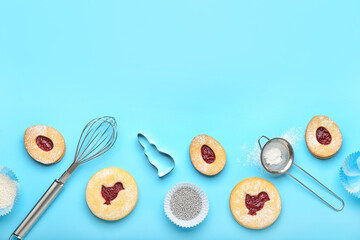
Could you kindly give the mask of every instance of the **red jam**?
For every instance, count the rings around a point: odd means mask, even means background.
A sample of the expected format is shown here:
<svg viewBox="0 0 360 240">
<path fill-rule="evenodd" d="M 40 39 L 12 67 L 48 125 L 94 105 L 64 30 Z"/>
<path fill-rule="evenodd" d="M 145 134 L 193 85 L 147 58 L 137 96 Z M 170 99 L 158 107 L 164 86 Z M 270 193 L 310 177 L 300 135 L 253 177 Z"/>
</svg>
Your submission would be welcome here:
<svg viewBox="0 0 360 240">
<path fill-rule="evenodd" d="M 271 200 L 266 192 L 261 192 L 256 196 L 252 196 L 248 194 L 246 194 L 245 204 L 248 210 L 249 210 L 248 214 L 253 216 L 257 214 L 255 213 L 260 210 L 264 207 L 265 202 Z"/>
<path fill-rule="evenodd" d="M 38 147 L 44 151 L 48 151 L 52 150 L 54 145 L 51 139 L 48 138 L 44 136 L 38 136 L 36 139 L 36 143 Z"/>
<path fill-rule="evenodd" d="M 121 182 L 117 182 L 111 187 L 106 187 L 103 185 L 102 184 L 102 188 L 101 192 L 102 196 L 105 200 L 105 202 L 104 204 L 108 205 L 112 204 L 110 202 L 114 200 L 118 195 L 119 191 L 124 190 L 123 184 Z"/>
<path fill-rule="evenodd" d="M 327 129 L 323 127 L 319 127 L 316 131 L 316 137 L 318 142 L 323 145 L 329 145 L 331 142 L 332 138 L 330 133 Z"/>
<path fill-rule="evenodd" d="M 207 145 L 203 145 L 201 149 L 201 151 L 202 157 L 205 162 L 209 164 L 213 163 L 215 160 L 215 154 L 212 149 L 208 146 Z"/>
</svg>

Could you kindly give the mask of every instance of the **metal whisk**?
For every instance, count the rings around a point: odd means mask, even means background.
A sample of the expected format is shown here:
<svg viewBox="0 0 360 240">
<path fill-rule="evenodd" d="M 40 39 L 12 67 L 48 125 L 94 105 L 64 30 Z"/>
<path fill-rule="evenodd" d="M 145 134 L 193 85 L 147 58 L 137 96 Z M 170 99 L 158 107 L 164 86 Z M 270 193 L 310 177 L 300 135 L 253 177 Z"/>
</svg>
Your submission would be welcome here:
<svg viewBox="0 0 360 240">
<path fill-rule="evenodd" d="M 76 151 L 73 163 L 63 174 L 60 178 L 55 180 L 38 202 L 10 237 L 10 239 L 14 236 L 21 240 L 32 227 L 38 219 L 55 198 L 63 187 L 65 183 L 77 167 L 80 165 L 96 158 L 108 151 L 114 144 L 117 138 L 117 126 L 115 118 L 106 116 L 94 119 L 87 124 L 81 134 Z"/>
</svg>

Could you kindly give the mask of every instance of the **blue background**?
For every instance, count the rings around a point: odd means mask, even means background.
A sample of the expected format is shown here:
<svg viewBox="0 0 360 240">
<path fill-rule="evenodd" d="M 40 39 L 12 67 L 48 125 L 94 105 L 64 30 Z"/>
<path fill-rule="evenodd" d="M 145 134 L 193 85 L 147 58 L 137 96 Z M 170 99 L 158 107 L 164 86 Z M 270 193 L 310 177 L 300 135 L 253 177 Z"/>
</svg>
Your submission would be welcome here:
<svg viewBox="0 0 360 240">
<path fill-rule="evenodd" d="M 60 195 L 28 235 L 27 239 L 128 239 L 256 239 L 359 239 L 360 200 L 353 197 L 344 190 L 339 180 L 338 171 L 346 156 L 359 149 L 360 25 L 360 1 L 210 1 L 8 1 L 0 0 L 0 164 L 10 167 L 18 176 L 21 186 L 21 195 L 11 214 L 0 218 L 0 239 L 7 239 L 55 178 L 59 177 L 72 161 L 80 132 L 88 121 L 98 116 L 109 115 L 116 117 L 119 127 L 119 136 L 114 148 L 101 158 L 80 167 L 69 180 Z M 287 176 L 274 177 L 255 166 L 245 164 L 246 156 L 241 147 L 245 144 L 252 146 L 262 134 L 274 138 L 293 126 L 304 129 L 313 115 L 328 115 L 339 125 L 343 135 L 343 145 L 336 157 L 323 161 L 311 156 L 303 140 L 296 150 L 295 161 L 316 176 L 344 199 L 346 208 L 340 212 L 333 211 Z M 85 202 L 85 186 L 95 172 L 106 167 L 120 167 L 132 174 L 139 187 L 139 200 L 135 209 L 128 217 L 116 222 L 105 222 L 92 215 Z M 265 230 L 249 230 L 239 225 L 232 217 L 228 203 L 231 190 L 242 179 L 255 176 L 265 177 L 278 188 L 282 198 L 282 211 L 277 221 Z M 177 183 L 186 181 L 195 183 L 205 191 L 210 201 L 210 211 L 204 222 L 192 229 L 181 229 L 172 224 L 163 214 L 163 200 L 168 190 Z M 46 124 L 59 130 L 65 138 L 67 150 L 62 161 L 52 166 L 44 166 L 32 160 L 26 152 L 23 141 L 25 128 L 35 124 Z M 227 151 L 227 162 L 223 171 L 215 177 L 204 177 L 193 168 L 189 156 L 189 146 L 193 137 L 202 133 L 214 136 Z M 175 158 L 176 167 L 170 175 L 159 179 L 154 168 L 148 163 L 136 138 L 137 132 L 142 132 L 152 141 Z M 293 173 L 304 178 L 300 173 L 290 169 Z"/>
</svg>

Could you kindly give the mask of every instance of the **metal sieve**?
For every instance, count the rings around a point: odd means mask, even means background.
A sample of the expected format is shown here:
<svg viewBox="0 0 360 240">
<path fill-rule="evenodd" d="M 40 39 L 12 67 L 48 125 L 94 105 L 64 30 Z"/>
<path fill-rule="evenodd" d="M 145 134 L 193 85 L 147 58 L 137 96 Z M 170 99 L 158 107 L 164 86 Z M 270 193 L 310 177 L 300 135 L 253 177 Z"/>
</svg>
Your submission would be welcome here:
<svg viewBox="0 0 360 240">
<path fill-rule="evenodd" d="M 281 175 L 285 173 L 291 177 L 320 199 L 335 211 L 341 211 L 344 207 L 344 202 L 341 198 L 319 181 L 302 168 L 295 163 L 294 162 L 294 152 L 292 147 L 290 143 L 286 140 L 282 138 L 274 138 L 270 139 L 265 136 L 261 136 L 258 141 L 261 150 L 260 157 L 261 163 L 265 170 L 270 173 L 276 175 Z M 329 203 L 321 197 L 299 180 L 288 172 L 292 165 L 294 165 L 304 172 L 323 187 L 334 196 L 341 201 L 342 205 L 340 208 L 336 208 Z M 278 148 L 281 152 L 281 157 L 283 161 L 278 164 L 269 164 L 265 159 L 265 153 L 269 150 L 274 148 Z M 262 138 L 266 138 L 267 142 L 262 146 L 261 141 Z"/>
</svg>

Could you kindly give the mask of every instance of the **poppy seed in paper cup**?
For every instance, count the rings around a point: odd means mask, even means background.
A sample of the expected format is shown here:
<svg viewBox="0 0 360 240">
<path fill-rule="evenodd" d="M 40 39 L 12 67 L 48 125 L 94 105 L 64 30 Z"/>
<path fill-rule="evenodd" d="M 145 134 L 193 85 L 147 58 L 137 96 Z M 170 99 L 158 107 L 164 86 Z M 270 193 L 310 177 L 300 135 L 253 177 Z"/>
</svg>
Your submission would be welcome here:
<svg viewBox="0 0 360 240">
<path fill-rule="evenodd" d="M 164 203 L 164 209 L 165 213 L 170 220 L 176 225 L 181 227 L 190 228 L 195 226 L 202 222 L 206 218 L 209 208 L 209 204 L 208 199 L 206 195 L 199 187 L 194 184 L 188 183 L 179 183 L 169 190 L 165 198 Z"/>
</svg>

